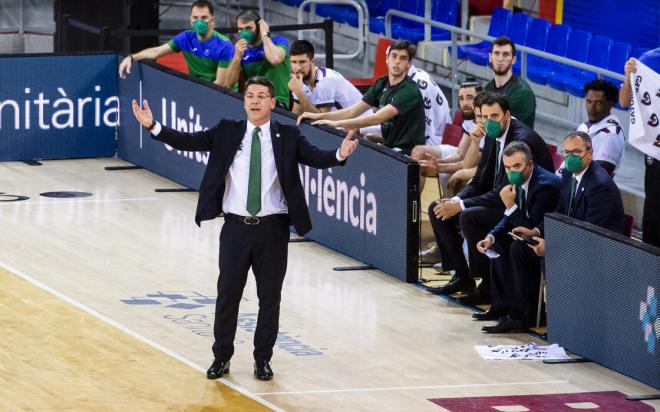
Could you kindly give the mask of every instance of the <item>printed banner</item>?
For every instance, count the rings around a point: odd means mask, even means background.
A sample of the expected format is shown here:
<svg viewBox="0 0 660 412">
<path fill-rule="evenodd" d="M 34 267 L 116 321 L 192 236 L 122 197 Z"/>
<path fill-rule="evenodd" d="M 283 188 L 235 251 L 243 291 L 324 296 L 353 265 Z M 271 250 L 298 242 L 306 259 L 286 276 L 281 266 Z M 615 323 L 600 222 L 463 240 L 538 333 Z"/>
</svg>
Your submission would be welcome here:
<svg viewBox="0 0 660 412">
<path fill-rule="evenodd" d="M 0 72 L 2 76 L 0 83 L 0 161 L 115 156 L 115 130 L 119 123 L 119 113 L 117 91 L 117 56 L 113 54 L 101 55 L 45 56 L 0 57 Z"/>
<path fill-rule="evenodd" d="M 632 103 L 630 109 L 630 122 L 629 141 L 631 145 L 647 155 L 660 161 L 660 74 L 656 73 L 641 62 L 637 61 L 637 73 L 631 73 L 632 95 Z"/>
</svg>

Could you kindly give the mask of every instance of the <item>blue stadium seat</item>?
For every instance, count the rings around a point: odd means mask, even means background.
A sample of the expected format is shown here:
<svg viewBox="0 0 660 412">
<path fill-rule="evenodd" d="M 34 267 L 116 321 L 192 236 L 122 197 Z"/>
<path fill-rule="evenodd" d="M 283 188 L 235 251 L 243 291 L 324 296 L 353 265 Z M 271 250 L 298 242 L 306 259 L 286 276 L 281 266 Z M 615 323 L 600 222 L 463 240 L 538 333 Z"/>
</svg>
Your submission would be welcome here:
<svg viewBox="0 0 660 412">
<path fill-rule="evenodd" d="M 375 18 L 384 16 L 389 8 L 397 8 L 393 6 L 395 2 L 398 7 L 398 2 L 396 2 L 385 0 L 371 0 L 367 2 L 367 7 L 369 12 L 370 20 Z M 344 10 L 341 14 L 337 15 L 335 21 L 347 24 L 353 27 L 358 27 L 358 15 L 354 8 L 350 8 L 349 10 Z"/>
<path fill-rule="evenodd" d="M 385 9 L 393 8 L 408 13 L 415 14 L 420 6 L 423 9 L 424 0 L 384 0 L 391 5 Z M 385 19 L 384 15 L 379 17 L 370 17 L 369 26 L 370 33 L 385 34 Z M 409 21 L 393 15 L 391 22 L 392 22 L 392 33 L 399 28 L 403 22 Z M 393 3 L 397 3 L 396 7 Z"/>
<path fill-rule="evenodd" d="M 631 57 L 638 59 L 641 55 L 650 50 L 649 48 L 641 47 L 635 47 L 632 52 Z"/>
<path fill-rule="evenodd" d="M 289 6 L 297 7 L 304 1 L 302 0 L 278 0 L 281 2 Z"/>
<path fill-rule="evenodd" d="M 630 44 L 620 41 L 618 41 L 613 43 L 612 49 L 610 55 L 607 66 L 608 70 L 621 74 L 625 74 L 624 69 L 625 62 L 630 58 L 632 48 Z M 615 84 L 619 84 L 621 81 L 610 77 L 605 77 L 606 80 L 610 81 Z"/>
<path fill-rule="evenodd" d="M 514 13 L 511 19 L 506 35 L 516 44 L 524 45 L 526 42 L 528 29 L 532 18 L 523 13 Z M 488 57 L 490 49 L 486 50 L 482 50 L 466 51 L 466 55 L 470 61 L 476 64 L 484 66 L 488 65 Z"/>
<path fill-rule="evenodd" d="M 528 33 L 526 46 L 542 51 L 546 50 L 548 35 L 551 25 L 551 24 L 547 19 L 535 18 L 530 25 Z M 517 54 L 517 60 L 513 66 L 513 70 L 514 74 L 519 75 L 521 74 L 521 62 L 520 51 Z M 528 55 L 528 61 L 530 56 Z"/>
<path fill-rule="evenodd" d="M 512 13 L 506 9 L 498 7 L 494 9 L 491 18 L 490 27 L 489 25 L 488 35 L 494 37 L 498 37 L 506 34 L 511 19 Z M 480 51 L 485 50 L 489 51 L 491 47 L 491 41 L 484 40 L 475 44 L 467 44 L 458 47 L 457 52 L 458 58 L 464 59 L 468 51 Z"/>
<path fill-rule="evenodd" d="M 568 44 L 572 31 L 570 26 L 560 24 L 556 24 L 550 28 L 546 50 L 546 52 L 559 56 L 565 56 L 567 52 Z M 527 77 L 535 83 L 545 85 L 547 82 L 547 76 L 551 73 L 553 68 L 556 63 L 541 57 L 530 55 L 528 58 Z"/>
<path fill-rule="evenodd" d="M 548 85 L 558 90 L 565 91 L 578 97 L 584 97 L 583 85 L 588 82 L 597 78 L 595 73 L 569 66 L 561 66 L 561 71 L 553 73 L 548 77 Z M 592 38 L 586 63 L 592 65 L 602 68 L 606 68 L 609 58 L 613 42 L 610 37 L 597 35 Z"/>
<path fill-rule="evenodd" d="M 460 12 L 460 0 L 435 0 L 432 5 L 432 10 L 431 19 L 437 21 L 448 24 L 456 25 L 458 21 L 458 16 Z M 415 43 L 424 39 L 424 24 L 412 21 L 407 21 L 392 31 L 393 38 L 401 39 L 405 39 Z M 450 32 L 439 28 L 432 27 L 431 34 L 431 40 L 437 41 L 450 39 Z M 419 15 L 423 16 L 425 11 L 424 8 L 424 1 L 420 1 L 422 7 Z"/>
</svg>

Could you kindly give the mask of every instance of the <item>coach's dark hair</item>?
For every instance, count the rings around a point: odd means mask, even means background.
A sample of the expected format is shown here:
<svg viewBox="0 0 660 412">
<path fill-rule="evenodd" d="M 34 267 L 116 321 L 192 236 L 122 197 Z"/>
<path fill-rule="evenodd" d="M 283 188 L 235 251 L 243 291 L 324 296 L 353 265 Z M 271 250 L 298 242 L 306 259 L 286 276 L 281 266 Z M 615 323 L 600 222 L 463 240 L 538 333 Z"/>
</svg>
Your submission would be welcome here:
<svg viewBox="0 0 660 412">
<path fill-rule="evenodd" d="M 211 16 L 214 16 L 214 8 L 211 2 L 204 0 L 197 0 L 199 1 L 194 1 L 192 4 L 191 9 L 192 11 L 192 8 L 207 8 L 210 12 Z"/>
<path fill-rule="evenodd" d="M 511 156 L 516 153 L 521 152 L 524 156 L 526 161 L 533 161 L 533 155 L 529 147 L 525 142 L 521 141 L 513 141 L 506 145 L 502 152 L 503 156 L 507 156 L 507 157 Z"/>
<path fill-rule="evenodd" d="M 272 82 L 266 78 L 262 76 L 252 76 L 245 82 L 245 86 L 246 92 L 249 85 L 253 85 L 254 84 L 266 86 L 268 87 L 270 96 L 273 97 L 275 96 L 274 86 Z"/>
<path fill-rule="evenodd" d="M 583 89 L 586 95 L 589 90 L 598 91 L 602 91 L 609 102 L 615 105 L 618 100 L 619 92 L 617 86 L 613 83 L 607 80 L 601 79 L 596 79 L 584 84 Z"/>
<path fill-rule="evenodd" d="M 585 144 L 586 149 L 588 150 L 592 148 L 592 140 L 590 136 L 586 133 L 581 131 L 573 131 L 564 137 L 563 141 L 565 142 L 566 140 L 574 138 L 580 138 Z"/>
<path fill-rule="evenodd" d="M 291 44 L 290 51 L 290 56 L 306 54 L 310 59 L 314 58 L 315 53 L 313 45 L 310 41 L 306 40 L 296 40 Z"/>
<path fill-rule="evenodd" d="M 516 49 L 515 45 L 509 37 L 505 36 L 500 36 L 494 40 L 491 46 L 491 52 L 492 52 L 495 46 L 499 46 L 510 45 L 512 49 L 512 55 L 515 55 L 516 51 Z"/>
<path fill-rule="evenodd" d="M 485 91 L 479 94 L 483 97 L 481 97 L 481 106 L 485 105 L 489 105 L 498 104 L 504 113 L 510 110 L 510 106 L 507 98 L 503 95 L 493 91 Z"/>
<path fill-rule="evenodd" d="M 415 57 L 416 51 L 416 47 L 410 41 L 406 40 L 394 40 L 388 48 L 387 56 L 393 50 L 406 50 L 409 56 L 409 60 L 411 60 Z"/>
</svg>

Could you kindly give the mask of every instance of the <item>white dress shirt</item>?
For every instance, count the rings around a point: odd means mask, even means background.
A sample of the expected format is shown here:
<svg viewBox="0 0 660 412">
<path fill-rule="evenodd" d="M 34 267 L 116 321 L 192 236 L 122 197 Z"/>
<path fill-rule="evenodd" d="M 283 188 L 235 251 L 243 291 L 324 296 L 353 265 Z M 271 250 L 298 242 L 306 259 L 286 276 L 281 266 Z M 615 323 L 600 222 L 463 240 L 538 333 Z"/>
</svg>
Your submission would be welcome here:
<svg viewBox="0 0 660 412">
<path fill-rule="evenodd" d="M 252 133 L 256 126 L 247 120 L 247 129 L 237 152 L 225 178 L 225 190 L 223 198 L 223 212 L 249 217 L 250 213 L 246 210 L 249 176 L 252 139 Z M 279 181 L 274 158 L 272 140 L 269 121 L 260 127 L 259 135 L 261 143 L 261 209 L 257 215 L 259 217 L 287 213 L 288 209 Z M 277 135 L 273 138 L 282 138 Z"/>
<path fill-rule="evenodd" d="M 249 178 L 249 171 L 252 139 L 252 135 L 255 125 L 247 120 L 247 129 L 237 152 L 225 178 L 225 191 L 223 195 L 223 212 L 244 216 L 251 215 L 247 210 L 247 197 Z M 269 121 L 260 127 L 261 155 L 261 209 L 256 217 L 261 217 L 276 214 L 288 214 L 288 209 L 278 177 L 275 162 Z M 149 132 L 156 137 L 162 129 L 160 122 L 155 122 L 153 129 Z M 336 157 L 338 161 L 346 160 L 340 154 L 341 147 L 336 152 Z M 275 138 L 282 138 L 277 133 Z"/>
</svg>

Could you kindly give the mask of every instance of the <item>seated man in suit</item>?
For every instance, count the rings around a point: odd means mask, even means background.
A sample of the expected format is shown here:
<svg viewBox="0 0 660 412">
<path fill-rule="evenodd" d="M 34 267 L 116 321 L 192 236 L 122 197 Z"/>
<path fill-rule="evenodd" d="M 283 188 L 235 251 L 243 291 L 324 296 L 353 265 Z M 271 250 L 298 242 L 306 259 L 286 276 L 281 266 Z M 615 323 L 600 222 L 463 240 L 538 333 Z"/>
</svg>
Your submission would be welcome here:
<svg viewBox="0 0 660 412">
<path fill-rule="evenodd" d="M 528 144 L 537 164 L 549 171 L 554 171 L 551 156 L 544 140 L 535 132 L 523 123 L 511 117 L 508 101 L 505 97 L 494 92 L 484 92 L 481 109 L 486 135 L 483 151 L 474 178 L 452 199 L 438 199 L 429 206 L 429 216 L 437 243 L 440 248 L 444 270 L 456 270 L 455 276 L 444 286 L 427 288 L 434 294 L 450 294 L 460 290 L 469 294 L 460 300 L 465 304 L 488 303 L 490 265 L 487 257 L 477 251 L 476 245 L 501 218 L 505 208 L 499 196 L 499 188 L 506 183 L 506 175 L 501 163 L 502 149 L 512 141 L 523 141 Z M 458 230 L 458 225 L 468 244 L 469 269 L 462 250 L 462 239 Z M 475 277 L 481 277 L 482 281 L 479 290 L 475 290 Z"/>
<path fill-rule="evenodd" d="M 215 359 L 207 372 L 207 379 L 217 379 L 229 373 L 230 360 L 234 352 L 234 342 L 240 301 L 250 267 L 255 275 L 259 307 L 257 325 L 254 337 L 254 376 L 260 380 L 270 380 L 273 376 L 270 362 L 278 333 L 281 293 L 287 265 L 289 226 L 293 225 L 300 236 L 311 230 L 311 222 L 299 174 L 299 162 L 320 169 L 339 165 L 352 154 L 358 143 L 349 132 L 338 150 L 321 150 L 311 145 L 296 127 L 271 122 L 270 115 L 276 104 L 276 93 L 272 82 L 260 75 L 247 79 L 243 105 L 248 120 L 223 119 L 211 129 L 193 133 L 180 132 L 162 125 L 155 120 L 146 99 L 142 110 L 134 99 L 132 105 L 136 119 L 151 132 L 152 137 L 179 150 L 192 151 L 209 151 L 208 164 L 200 186 L 195 223 L 214 219 L 223 213 L 225 221 L 220 234 L 218 293 L 215 311 L 213 355 Z"/>
<path fill-rule="evenodd" d="M 541 271 L 539 259 L 530 259 L 529 265 L 521 268 L 509 265 L 509 256 L 515 257 L 520 253 L 518 249 L 523 248 L 528 249 L 526 242 L 511 239 L 507 233 L 518 227 L 531 228 L 539 226 L 545 214 L 554 210 L 559 200 L 561 182 L 558 176 L 535 165 L 529 147 L 523 142 L 512 142 L 504 148 L 502 161 L 510 183 L 500 190 L 500 197 L 506 208 L 505 215 L 486 237 L 477 244 L 477 249 L 486 255 L 491 249 L 500 255 L 492 260 L 491 285 L 491 308 L 488 312 L 472 314 L 474 319 L 481 320 L 495 320 L 508 315 L 506 321 L 495 326 L 484 327 L 484 331 L 489 333 L 525 330 L 526 321 L 537 303 L 535 299 L 539 286 Z"/>
<path fill-rule="evenodd" d="M 564 137 L 563 152 L 566 167 L 562 173 L 561 192 L 558 206 L 555 211 L 614 231 L 623 235 L 625 223 L 624 212 L 620 192 L 606 170 L 597 162 L 593 161 L 593 155 L 591 138 L 585 132 L 575 131 Z M 516 278 L 529 276 L 530 268 L 536 269 L 539 264 L 538 254 L 544 254 L 543 231 L 543 221 L 532 227 L 519 226 L 513 229 L 513 233 L 532 237 L 541 242 L 538 248 L 534 249 L 521 244 L 510 251 L 510 262 L 509 266 L 512 276 Z M 524 326 L 521 320 L 510 316 L 503 318 L 495 326 L 484 326 L 483 330 L 488 333 L 512 332 Z M 531 284 L 528 289 L 530 294 L 539 289 L 536 282 L 536 289 Z"/>
</svg>

